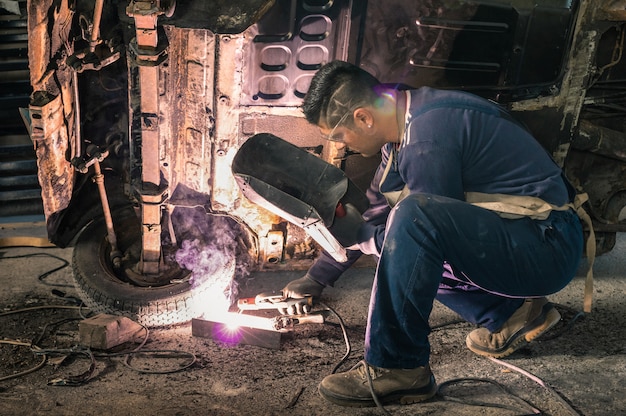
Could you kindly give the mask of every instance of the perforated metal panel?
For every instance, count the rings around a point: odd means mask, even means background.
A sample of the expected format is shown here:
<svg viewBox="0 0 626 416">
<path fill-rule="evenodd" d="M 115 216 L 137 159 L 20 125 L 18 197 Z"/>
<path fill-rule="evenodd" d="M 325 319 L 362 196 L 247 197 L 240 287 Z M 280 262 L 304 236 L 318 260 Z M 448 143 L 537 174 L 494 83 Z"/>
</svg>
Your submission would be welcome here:
<svg viewBox="0 0 626 416">
<path fill-rule="evenodd" d="M 308 89 L 312 76 L 323 64 L 335 59 L 345 59 L 347 55 L 347 40 L 351 29 L 350 12 L 352 8 L 352 1 L 333 1 L 291 0 L 273 8 L 249 33 L 251 42 L 245 44 L 244 88 L 241 105 L 281 105 L 285 106 L 298 105 Z"/>
</svg>

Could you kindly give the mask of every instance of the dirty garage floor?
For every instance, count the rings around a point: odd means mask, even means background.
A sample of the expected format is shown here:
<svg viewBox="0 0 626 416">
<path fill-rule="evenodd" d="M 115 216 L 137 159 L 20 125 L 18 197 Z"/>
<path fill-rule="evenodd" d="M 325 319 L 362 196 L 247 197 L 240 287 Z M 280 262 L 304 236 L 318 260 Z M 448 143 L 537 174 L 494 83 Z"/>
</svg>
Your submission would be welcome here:
<svg viewBox="0 0 626 416">
<path fill-rule="evenodd" d="M 92 379 L 74 385 L 52 385 L 55 380 L 72 381 L 90 368 L 88 356 L 70 355 L 66 358 L 51 355 L 39 369 L 16 378 L 0 381 L 0 415 L 217 415 L 383 415 L 379 408 L 343 408 L 326 402 L 317 392 L 317 384 L 339 363 L 346 351 L 346 345 L 336 319 L 331 318 L 328 324 L 302 325 L 282 337 L 279 350 L 246 345 L 236 346 L 220 345 L 211 339 L 191 336 L 191 324 L 175 328 L 151 330 L 143 349 L 165 351 L 157 354 L 136 355 L 126 362 L 123 355 L 96 356 Z M 516 370 L 474 355 L 464 347 L 465 335 L 474 327 L 459 321 L 454 313 L 436 302 L 431 319 L 434 330 L 431 336 L 432 352 L 431 364 L 438 382 L 457 381 L 442 388 L 439 395 L 429 402 L 405 406 L 389 405 L 385 410 L 394 415 L 521 415 L 537 413 L 527 403 L 549 415 L 626 415 L 626 298 L 626 236 L 619 234 L 616 249 L 596 260 L 594 306 L 591 314 L 574 319 L 581 308 L 586 260 L 575 279 L 566 289 L 551 297 L 563 314 L 563 321 L 542 339 L 519 351 L 503 361 L 529 373 L 525 376 Z M 67 300 L 52 294 L 55 288 L 73 297 L 71 267 L 65 267 L 42 278 L 37 277 L 71 260 L 71 249 L 19 247 L 0 250 L 0 378 L 37 367 L 43 359 L 24 345 L 34 340 L 43 348 L 66 349 L 78 343 L 78 323 L 81 317 L 76 309 L 35 309 L 43 305 L 70 305 Z M 335 287 L 326 291 L 323 301 L 336 310 L 345 323 L 352 351 L 341 371 L 361 360 L 369 294 L 374 271 L 368 267 L 349 270 Z M 281 288 L 287 281 L 300 276 L 302 272 L 256 273 L 242 294 L 252 296 L 258 292 Z M 43 223 L 0 223 L 0 236 L 45 236 Z M 25 308 L 34 308 L 20 313 L 8 313 Z M 190 366 L 190 354 L 197 360 Z"/>
</svg>

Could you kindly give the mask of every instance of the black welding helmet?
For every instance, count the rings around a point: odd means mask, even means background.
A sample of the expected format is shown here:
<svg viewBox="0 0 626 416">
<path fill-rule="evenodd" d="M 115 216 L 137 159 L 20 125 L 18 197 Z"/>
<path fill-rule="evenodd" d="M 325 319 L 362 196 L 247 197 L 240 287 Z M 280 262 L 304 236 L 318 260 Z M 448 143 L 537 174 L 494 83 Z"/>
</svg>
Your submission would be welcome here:
<svg viewBox="0 0 626 416">
<path fill-rule="evenodd" d="M 342 170 L 330 164 L 313 154 L 269 133 L 260 133 L 249 138 L 239 149 L 232 162 L 232 171 L 242 192 L 248 199 L 271 212 L 304 229 L 331 254 L 333 250 L 327 246 L 327 238 L 334 240 L 326 231 L 332 225 L 338 205 L 352 204 L 362 214 L 367 208 L 369 203 L 365 195 L 345 174 Z"/>
</svg>

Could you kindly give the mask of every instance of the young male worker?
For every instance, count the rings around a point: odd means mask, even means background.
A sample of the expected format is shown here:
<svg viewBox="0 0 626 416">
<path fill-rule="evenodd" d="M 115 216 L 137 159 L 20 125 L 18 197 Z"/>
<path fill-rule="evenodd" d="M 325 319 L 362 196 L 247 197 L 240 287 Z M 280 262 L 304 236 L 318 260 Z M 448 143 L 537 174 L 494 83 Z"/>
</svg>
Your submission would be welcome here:
<svg viewBox="0 0 626 416">
<path fill-rule="evenodd" d="M 428 399 L 436 393 L 436 384 L 429 365 L 429 320 L 434 298 L 480 328 L 469 333 L 465 344 L 476 354 L 502 358 L 544 333 L 560 320 L 560 315 L 544 296 L 559 291 L 572 280 L 582 256 L 583 234 L 579 219 L 570 205 L 576 195 L 559 168 L 531 134 L 496 104 L 465 92 L 437 90 L 425 87 L 403 92 L 380 84 L 373 76 L 349 63 L 334 61 L 323 66 L 315 75 L 302 107 L 308 121 L 319 126 L 327 139 L 338 142 L 367 157 L 382 151 L 382 160 L 368 193 L 372 207 L 362 215 L 349 207 L 347 216 L 339 219 L 353 231 L 350 260 L 340 265 L 324 254 L 304 277 L 286 285 L 283 294 L 292 298 L 308 294 L 317 296 L 363 253 L 377 255 L 378 265 L 372 290 L 365 340 L 365 360 L 350 371 L 326 376 L 318 387 L 322 396 L 336 404 L 350 406 L 373 406 L 372 387 L 381 402 L 414 403 Z"/>
</svg>

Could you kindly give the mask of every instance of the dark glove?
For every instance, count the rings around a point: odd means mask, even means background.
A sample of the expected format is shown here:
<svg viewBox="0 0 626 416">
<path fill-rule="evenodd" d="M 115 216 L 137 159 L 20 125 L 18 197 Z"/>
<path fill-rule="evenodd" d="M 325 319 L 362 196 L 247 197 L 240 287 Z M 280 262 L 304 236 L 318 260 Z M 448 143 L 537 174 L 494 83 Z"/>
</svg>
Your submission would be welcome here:
<svg viewBox="0 0 626 416">
<path fill-rule="evenodd" d="M 315 281 L 307 274 L 304 276 L 290 282 L 283 288 L 282 292 L 284 298 L 299 299 L 303 299 L 302 303 L 297 303 L 285 309 L 280 308 L 278 309 L 281 314 L 286 314 L 290 315 L 307 313 L 310 312 L 310 305 L 304 300 L 305 296 L 311 296 L 314 298 L 318 298 L 321 294 L 325 286 Z"/>
<path fill-rule="evenodd" d="M 348 203 L 343 206 L 345 213 L 345 215 L 336 214 L 333 224 L 328 228 L 331 233 L 343 247 L 349 248 L 359 243 L 358 238 L 358 233 L 361 226 L 364 222 L 362 215 L 353 205 Z"/>
</svg>

